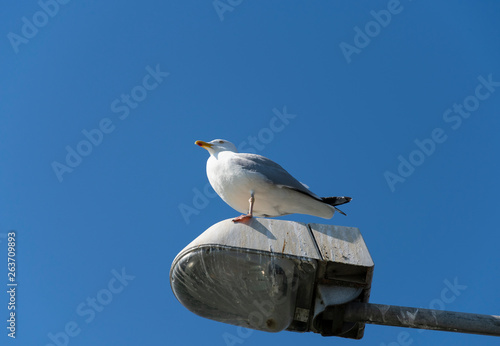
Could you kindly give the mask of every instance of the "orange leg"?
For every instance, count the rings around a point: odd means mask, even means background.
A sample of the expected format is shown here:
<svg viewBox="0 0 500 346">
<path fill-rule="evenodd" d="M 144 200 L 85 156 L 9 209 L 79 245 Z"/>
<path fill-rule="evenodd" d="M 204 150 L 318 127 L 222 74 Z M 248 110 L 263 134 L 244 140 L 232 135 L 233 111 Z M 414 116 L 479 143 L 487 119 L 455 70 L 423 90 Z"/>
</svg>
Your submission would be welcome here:
<svg viewBox="0 0 500 346">
<path fill-rule="evenodd" d="M 245 222 L 249 220 L 253 217 L 253 206 L 255 198 L 254 199 L 253 192 L 249 200 L 249 210 L 248 214 L 239 216 L 231 220 L 234 222 Z"/>
</svg>

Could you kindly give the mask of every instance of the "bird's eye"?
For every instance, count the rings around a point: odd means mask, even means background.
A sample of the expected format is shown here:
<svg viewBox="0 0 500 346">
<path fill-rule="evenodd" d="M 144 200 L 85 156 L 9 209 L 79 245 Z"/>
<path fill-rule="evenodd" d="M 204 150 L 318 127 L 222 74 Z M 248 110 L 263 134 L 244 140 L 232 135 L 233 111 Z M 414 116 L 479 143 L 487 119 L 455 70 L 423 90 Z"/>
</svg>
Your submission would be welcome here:
<svg viewBox="0 0 500 346">
<path fill-rule="evenodd" d="M 218 143 L 223 144 L 225 142 L 223 140 L 219 140 Z"/>
</svg>

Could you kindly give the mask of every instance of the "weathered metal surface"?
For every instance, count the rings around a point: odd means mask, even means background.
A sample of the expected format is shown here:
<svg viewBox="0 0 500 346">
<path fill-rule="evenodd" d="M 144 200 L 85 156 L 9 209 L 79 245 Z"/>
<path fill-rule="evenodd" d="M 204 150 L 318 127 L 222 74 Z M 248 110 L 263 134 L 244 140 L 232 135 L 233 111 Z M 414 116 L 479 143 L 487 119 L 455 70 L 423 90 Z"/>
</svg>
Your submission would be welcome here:
<svg viewBox="0 0 500 346">
<path fill-rule="evenodd" d="M 228 219 L 217 223 L 212 226 L 182 250 L 178 256 L 186 250 L 201 245 L 214 244 L 242 248 L 246 248 L 261 251 L 270 251 L 276 253 L 290 255 L 298 257 L 306 257 L 318 260 L 322 259 L 313 240 L 306 224 L 297 222 L 272 219 L 256 218 L 252 218 L 248 223 L 235 223 Z"/>
<path fill-rule="evenodd" d="M 344 319 L 345 321 L 356 322 L 362 322 L 374 324 L 413 328 L 476 334 L 496 336 L 500 336 L 500 316 L 475 314 L 407 307 L 365 303 L 353 302 L 346 305 Z"/>
<path fill-rule="evenodd" d="M 334 261 L 338 263 L 342 263 L 359 266 L 372 267 L 374 264 L 361 234 L 358 228 L 312 223 L 309 225 L 313 235 L 318 245 L 322 258 L 326 261 Z"/>
</svg>

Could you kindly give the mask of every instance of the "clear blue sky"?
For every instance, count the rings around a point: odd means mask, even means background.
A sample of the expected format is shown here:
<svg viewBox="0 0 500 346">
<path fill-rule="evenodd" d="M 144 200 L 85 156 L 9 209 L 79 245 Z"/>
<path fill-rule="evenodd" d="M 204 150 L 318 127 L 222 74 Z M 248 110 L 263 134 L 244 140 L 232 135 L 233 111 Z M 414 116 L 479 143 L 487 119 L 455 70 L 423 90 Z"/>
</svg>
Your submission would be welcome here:
<svg viewBox="0 0 500 346">
<path fill-rule="evenodd" d="M 69 345 L 225 345 L 223 335 L 234 335 L 245 346 L 277 343 L 291 345 L 397 345 L 400 339 L 411 345 L 495 345 L 498 338 L 367 325 L 364 339 L 357 341 L 286 332 L 271 334 L 256 331 L 238 336 L 236 327 L 204 319 L 186 310 L 174 297 L 169 284 L 170 264 L 179 251 L 212 224 L 239 214 L 217 197 L 196 197 L 206 186 L 205 164 L 209 154 L 193 141 L 223 138 L 275 160 L 319 195 L 347 195 L 355 198 L 345 209 L 349 216 L 337 215 L 331 220 L 293 214 L 283 219 L 359 227 L 376 264 L 370 302 L 420 307 L 441 306 L 448 310 L 500 315 L 499 231 L 498 227 L 500 102 L 500 6 L 499 2 L 365 1 L 355 3 L 290 1 L 279 3 L 220 0 L 217 11 L 211 1 L 160 1 L 112 3 L 44 0 L 6 3 L 0 14 L 0 163 L 0 283 L 2 292 L 7 291 L 7 231 L 17 230 L 16 341 L 7 337 L 8 294 L 0 294 L 1 345 L 49 345 L 51 333 Z"/>
</svg>

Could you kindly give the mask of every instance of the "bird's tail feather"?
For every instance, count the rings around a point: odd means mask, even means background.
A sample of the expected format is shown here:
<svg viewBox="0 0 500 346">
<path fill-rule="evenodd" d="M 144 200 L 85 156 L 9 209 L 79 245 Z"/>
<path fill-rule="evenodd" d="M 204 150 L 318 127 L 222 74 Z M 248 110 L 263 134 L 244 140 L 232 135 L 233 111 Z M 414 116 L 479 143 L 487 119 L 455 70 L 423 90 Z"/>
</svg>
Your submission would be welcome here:
<svg viewBox="0 0 500 346">
<path fill-rule="evenodd" d="M 345 216 L 347 216 L 347 214 L 341 210 L 335 207 L 334 208 L 335 210 Z"/>
<path fill-rule="evenodd" d="M 347 214 L 340 210 L 341 209 L 336 208 L 337 205 L 341 205 L 349 202 L 353 199 L 351 197 L 341 196 L 339 197 L 321 197 L 322 201 L 334 207 L 336 211 L 346 216 Z"/>
</svg>

